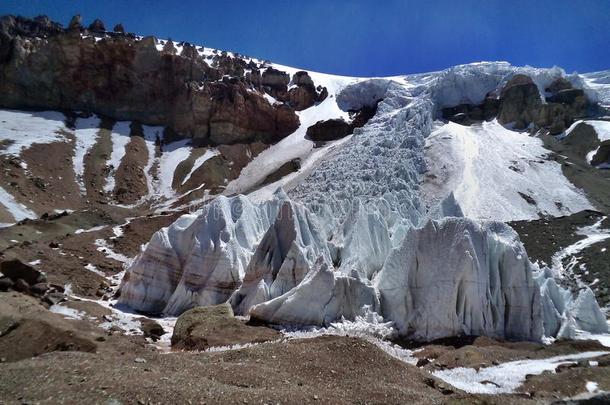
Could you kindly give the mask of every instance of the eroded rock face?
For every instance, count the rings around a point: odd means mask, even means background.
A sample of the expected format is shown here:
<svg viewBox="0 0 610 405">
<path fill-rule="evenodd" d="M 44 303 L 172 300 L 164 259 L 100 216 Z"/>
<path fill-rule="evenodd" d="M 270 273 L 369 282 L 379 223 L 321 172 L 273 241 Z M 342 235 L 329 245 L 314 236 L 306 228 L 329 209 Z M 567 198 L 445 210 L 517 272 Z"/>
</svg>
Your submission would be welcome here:
<svg viewBox="0 0 610 405">
<path fill-rule="evenodd" d="M 119 32 L 105 33 L 102 21 L 96 21 L 85 31 L 77 20 L 67 31 L 44 18 L 30 20 L 8 16 L 0 19 L 0 91 L 3 95 L 0 106 L 10 108 L 35 108 L 90 111 L 120 120 L 136 120 L 146 124 L 167 126 L 177 133 L 215 144 L 226 144 L 255 141 L 274 142 L 291 133 L 298 127 L 299 121 L 292 107 L 287 104 L 277 103 L 271 106 L 262 95 L 264 89 L 283 100 L 287 100 L 287 86 L 290 80 L 289 75 L 269 67 L 260 75 L 243 76 L 247 62 L 242 59 L 220 54 L 207 61 L 191 44 L 184 44 L 180 55 L 166 43 L 160 52 L 155 37 L 147 37 L 139 40 L 132 35 Z"/>
</svg>

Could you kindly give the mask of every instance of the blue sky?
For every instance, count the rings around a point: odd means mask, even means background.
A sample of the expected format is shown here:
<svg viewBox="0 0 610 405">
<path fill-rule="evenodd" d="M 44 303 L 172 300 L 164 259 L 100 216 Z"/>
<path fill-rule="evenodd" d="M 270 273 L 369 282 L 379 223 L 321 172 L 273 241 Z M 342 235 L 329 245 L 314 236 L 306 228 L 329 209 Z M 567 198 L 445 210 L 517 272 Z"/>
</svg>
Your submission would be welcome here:
<svg viewBox="0 0 610 405">
<path fill-rule="evenodd" d="M 610 69 L 610 0 L 512 0 L 478 0 L 407 1 L 379 0 L 374 1 L 294 0 L 203 1 L 183 0 L 178 2 L 123 0 L 86 1 L 64 0 L 0 0 L 0 14 L 18 14 L 32 17 L 43 13 L 66 25 L 72 15 L 79 13 L 87 25 L 95 18 L 102 18 L 109 30 L 120 21 L 128 31 L 144 35 L 149 34 L 237 52 L 292 66 L 331 73 L 360 76 L 379 76 L 439 70 L 453 65 L 484 60 L 506 60 L 514 64 L 546 67 L 558 65 L 569 71 L 583 72 Z"/>
</svg>

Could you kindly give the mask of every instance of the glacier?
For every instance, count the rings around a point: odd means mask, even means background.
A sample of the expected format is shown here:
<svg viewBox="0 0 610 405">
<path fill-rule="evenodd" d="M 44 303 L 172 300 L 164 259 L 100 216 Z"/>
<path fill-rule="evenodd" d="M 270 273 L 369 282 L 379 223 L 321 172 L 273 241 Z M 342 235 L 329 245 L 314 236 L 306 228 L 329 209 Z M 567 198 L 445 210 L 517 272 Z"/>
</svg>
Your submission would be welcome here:
<svg viewBox="0 0 610 405">
<path fill-rule="evenodd" d="M 339 321 L 361 319 L 369 312 L 394 325 L 400 336 L 426 341 L 457 335 L 472 334 L 511 339 L 540 340 L 545 336 L 571 336 L 576 329 L 597 333 L 608 331 L 605 319 L 590 290 L 575 295 L 555 284 L 554 273 L 531 264 L 517 234 L 504 223 L 467 217 L 452 189 L 432 206 L 427 206 L 422 195 L 422 179 L 427 170 L 425 155 L 426 138 L 432 133 L 439 108 L 465 102 L 479 103 L 488 93 L 499 89 L 517 72 L 530 75 L 540 90 L 562 75 L 594 98 L 595 94 L 578 75 L 567 75 L 560 69 L 517 68 L 503 62 L 461 65 L 441 72 L 381 79 L 332 79 L 311 73 L 331 82 L 322 113 L 328 119 L 330 97 L 341 112 L 377 104 L 377 113 L 367 124 L 315 162 L 297 183 L 284 183 L 270 195 L 258 193 L 256 199 L 242 194 L 216 197 L 194 213 L 182 216 L 174 224 L 157 232 L 128 270 L 122 283 L 119 302 L 139 311 L 175 316 L 192 307 L 229 302 L 237 313 L 268 323 L 298 326 L 328 326 Z M 282 162 L 267 153 L 256 158 L 242 173 L 278 167 Z M 309 150 L 300 130 L 286 141 L 303 150 Z M 240 193 L 251 179 L 236 180 Z M 308 114 L 315 116 L 315 105 Z"/>
</svg>

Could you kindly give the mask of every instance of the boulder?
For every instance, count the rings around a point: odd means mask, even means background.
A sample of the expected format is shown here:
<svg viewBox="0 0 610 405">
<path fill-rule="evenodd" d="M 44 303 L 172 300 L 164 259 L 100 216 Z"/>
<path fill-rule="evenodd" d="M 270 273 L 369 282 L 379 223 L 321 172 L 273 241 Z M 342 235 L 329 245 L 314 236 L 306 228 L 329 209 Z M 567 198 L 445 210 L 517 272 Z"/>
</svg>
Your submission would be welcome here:
<svg viewBox="0 0 610 405">
<path fill-rule="evenodd" d="M 14 284 L 14 283 L 10 278 L 6 277 L 0 277 L 0 291 L 7 291 L 13 288 Z"/>
<path fill-rule="evenodd" d="M 158 341 L 166 332 L 162 326 L 154 320 L 147 318 L 140 318 L 139 320 L 141 325 L 141 329 L 143 333 L 144 337 L 149 338 L 154 341 Z"/>
<path fill-rule="evenodd" d="M 39 283 L 46 282 L 46 276 L 31 266 L 24 263 L 17 259 L 7 260 L 0 263 L 0 272 L 15 282 L 19 279 L 24 280 L 27 284 L 32 285 Z"/>
<path fill-rule="evenodd" d="M 353 129 L 352 125 L 341 118 L 336 119 L 331 119 L 324 121 L 319 121 L 307 129 L 306 138 L 316 142 L 326 142 L 340 139 L 352 133 Z"/>
<path fill-rule="evenodd" d="M 584 158 L 589 152 L 596 149 L 599 145 L 599 141 L 597 133 L 594 127 L 585 122 L 581 122 L 574 127 L 567 136 L 563 139 L 563 143 L 568 146 L 573 151 Z"/>
<path fill-rule="evenodd" d="M 205 350 L 211 347 L 224 346 L 251 343 L 258 343 L 278 339 L 282 335 L 277 331 L 261 326 L 251 326 L 234 317 L 230 304 L 219 304 L 221 305 L 194 308 L 183 313 L 177 320 L 171 340 L 172 348 L 182 350 Z"/>
</svg>

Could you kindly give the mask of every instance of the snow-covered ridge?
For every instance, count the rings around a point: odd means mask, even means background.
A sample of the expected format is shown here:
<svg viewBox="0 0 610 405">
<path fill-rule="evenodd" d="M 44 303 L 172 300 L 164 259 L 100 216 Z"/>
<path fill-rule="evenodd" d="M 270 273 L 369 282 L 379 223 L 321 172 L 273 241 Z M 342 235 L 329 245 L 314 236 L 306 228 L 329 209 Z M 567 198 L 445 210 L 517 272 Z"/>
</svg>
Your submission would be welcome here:
<svg viewBox="0 0 610 405">
<path fill-rule="evenodd" d="M 130 270 L 123 284 L 122 302 L 140 310 L 177 314 L 193 306 L 213 304 L 229 300 L 238 311 L 268 322 L 277 323 L 326 325 L 341 319 L 353 319 L 372 309 L 387 320 L 395 322 L 401 335 L 426 340 L 463 333 L 536 340 L 559 332 L 550 327 L 556 313 L 562 313 L 566 323 L 587 313 L 592 323 L 580 322 L 579 329 L 608 330 L 597 304 L 584 295 L 572 300 L 569 291 L 544 300 L 540 286 L 553 275 L 535 271 L 515 232 L 501 223 L 480 223 L 473 219 L 442 218 L 448 215 L 461 216 L 460 193 L 450 193 L 435 207 L 425 208 L 420 187 L 426 168 L 424 147 L 439 108 L 467 101 L 477 103 L 488 93 L 500 88 L 515 73 L 529 73 L 541 90 L 564 73 L 561 69 L 514 68 L 505 63 L 482 63 L 455 67 L 435 74 L 406 76 L 399 78 L 341 81 L 332 95 L 341 111 L 380 100 L 376 116 L 337 147 L 319 158 L 304 177 L 284 185 L 288 192 L 256 193 L 254 201 L 247 197 L 217 198 L 195 215 L 186 216 L 156 234 Z M 260 155 L 234 184 L 246 183 L 259 171 L 278 166 L 277 155 Z M 564 199 L 579 197 L 579 205 L 567 205 L 566 210 L 578 210 L 589 202 L 566 182 L 562 187 L 571 192 Z M 288 139 L 286 147 L 304 144 L 300 135 Z M 578 76 L 569 76 L 574 85 L 586 88 Z M 516 312 L 502 313 L 507 306 Z M 237 193 L 248 187 L 234 187 Z M 563 182 L 561 173 L 553 174 Z M 525 138 L 517 138 L 522 147 Z"/>
</svg>

